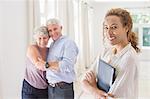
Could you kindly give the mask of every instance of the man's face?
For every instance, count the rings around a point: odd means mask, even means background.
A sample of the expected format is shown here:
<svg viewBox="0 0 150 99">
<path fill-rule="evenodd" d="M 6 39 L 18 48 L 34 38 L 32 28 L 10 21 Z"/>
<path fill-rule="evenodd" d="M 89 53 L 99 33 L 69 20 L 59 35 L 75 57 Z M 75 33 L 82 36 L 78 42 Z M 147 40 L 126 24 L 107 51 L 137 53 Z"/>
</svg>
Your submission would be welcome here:
<svg viewBox="0 0 150 99">
<path fill-rule="evenodd" d="M 62 32 L 62 26 L 61 26 L 57 24 L 51 24 L 47 26 L 48 28 L 49 34 L 51 38 L 55 41 L 56 40 L 62 35 L 61 30 Z"/>
</svg>

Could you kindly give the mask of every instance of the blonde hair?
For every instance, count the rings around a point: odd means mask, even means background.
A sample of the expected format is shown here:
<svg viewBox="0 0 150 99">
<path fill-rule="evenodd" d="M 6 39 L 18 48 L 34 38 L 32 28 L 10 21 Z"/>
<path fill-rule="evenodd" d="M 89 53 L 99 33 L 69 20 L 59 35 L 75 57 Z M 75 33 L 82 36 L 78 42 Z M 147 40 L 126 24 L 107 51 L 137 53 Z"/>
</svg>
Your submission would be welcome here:
<svg viewBox="0 0 150 99">
<path fill-rule="evenodd" d="M 127 10 L 119 8 L 113 8 L 115 9 L 111 9 L 106 13 L 105 18 L 109 16 L 110 16 L 114 15 L 119 17 L 123 26 L 124 27 L 128 27 L 127 37 L 129 42 L 130 42 L 132 46 L 136 51 L 137 53 L 141 51 L 140 50 L 137 46 L 138 44 L 138 39 L 137 35 L 133 32 L 132 33 L 132 28 L 133 24 L 132 19 L 130 14 Z"/>
</svg>

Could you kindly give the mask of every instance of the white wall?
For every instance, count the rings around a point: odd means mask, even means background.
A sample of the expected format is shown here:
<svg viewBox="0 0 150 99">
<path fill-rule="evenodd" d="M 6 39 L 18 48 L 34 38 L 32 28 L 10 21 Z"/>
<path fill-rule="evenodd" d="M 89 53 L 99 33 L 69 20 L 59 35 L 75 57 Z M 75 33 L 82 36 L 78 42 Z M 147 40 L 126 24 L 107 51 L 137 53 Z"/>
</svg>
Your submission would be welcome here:
<svg viewBox="0 0 150 99">
<path fill-rule="evenodd" d="M 27 42 L 27 14 L 26 7 L 27 9 L 26 1 L 24 0 L 0 0 L 0 99 L 20 99 L 21 87 L 24 71 L 25 54 Z"/>
</svg>

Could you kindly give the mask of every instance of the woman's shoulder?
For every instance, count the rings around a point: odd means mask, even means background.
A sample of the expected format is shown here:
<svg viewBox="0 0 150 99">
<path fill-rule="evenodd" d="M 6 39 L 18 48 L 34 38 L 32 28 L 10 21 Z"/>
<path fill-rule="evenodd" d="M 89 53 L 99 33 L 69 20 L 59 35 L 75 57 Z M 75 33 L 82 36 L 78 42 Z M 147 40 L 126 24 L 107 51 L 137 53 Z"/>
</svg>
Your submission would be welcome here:
<svg viewBox="0 0 150 99">
<path fill-rule="evenodd" d="M 124 54 L 122 59 L 127 62 L 130 63 L 134 63 L 138 62 L 138 55 L 134 49 L 135 48 L 131 48 L 126 52 L 128 53 Z"/>
<path fill-rule="evenodd" d="M 28 50 L 37 50 L 38 48 L 38 46 L 34 44 L 31 44 L 28 46 Z"/>
<path fill-rule="evenodd" d="M 129 57 L 134 59 L 135 57 L 135 60 L 138 56 L 138 54 L 133 47 L 130 47 L 130 48 L 127 53 L 127 57 L 129 58 Z"/>
<path fill-rule="evenodd" d="M 34 44 L 30 44 L 27 49 L 27 54 L 29 54 L 33 53 L 38 52 L 38 46 Z"/>
</svg>

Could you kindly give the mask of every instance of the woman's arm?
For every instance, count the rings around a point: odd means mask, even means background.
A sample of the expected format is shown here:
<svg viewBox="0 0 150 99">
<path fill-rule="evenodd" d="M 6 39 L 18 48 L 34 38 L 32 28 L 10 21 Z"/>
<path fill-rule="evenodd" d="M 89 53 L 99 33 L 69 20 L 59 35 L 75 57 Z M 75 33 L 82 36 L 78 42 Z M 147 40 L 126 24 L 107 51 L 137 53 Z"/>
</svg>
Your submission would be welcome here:
<svg viewBox="0 0 150 99">
<path fill-rule="evenodd" d="M 48 62 L 49 66 L 47 69 L 51 69 L 53 71 L 58 72 L 59 70 L 59 62 L 57 61 L 52 61 Z M 38 63 L 42 63 L 45 64 L 46 63 L 43 59 L 39 58 L 38 59 Z"/>
<path fill-rule="evenodd" d="M 96 99 L 105 98 L 109 95 L 103 91 L 99 89 L 98 89 L 96 81 L 96 77 L 92 71 L 90 71 L 86 73 L 81 83 L 83 87 L 83 90 L 88 93 L 92 94 Z"/>
<path fill-rule="evenodd" d="M 38 58 L 43 58 L 39 56 L 41 56 L 36 46 L 37 45 L 30 45 L 27 50 L 27 56 L 36 67 L 37 68 L 40 70 L 45 71 L 45 67 L 44 64 L 45 66 L 45 61 L 41 62 L 41 60 L 40 62 Z"/>
<path fill-rule="evenodd" d="M 133 98 L 135 99 L 134 96 L 135 98 L 137 94 L 136 93 L 135 86 L 139 86 L 135 83 L 138 82 L 137 79 L 136 75 L 137 71 L 136 62 L 134 58 L 132 57 L 127 57 L 123 63 L 122 64 L 122 70 L 119 72 L 117 77 L 115 81 L 111 87 L 109 93 L 113 94 L 116 98 L 120 98 L 121 97 L 126 98 L 126 97 L 130 98 L 129 97 L 133 99 Z"/>
</svg>

